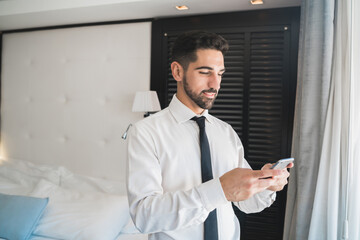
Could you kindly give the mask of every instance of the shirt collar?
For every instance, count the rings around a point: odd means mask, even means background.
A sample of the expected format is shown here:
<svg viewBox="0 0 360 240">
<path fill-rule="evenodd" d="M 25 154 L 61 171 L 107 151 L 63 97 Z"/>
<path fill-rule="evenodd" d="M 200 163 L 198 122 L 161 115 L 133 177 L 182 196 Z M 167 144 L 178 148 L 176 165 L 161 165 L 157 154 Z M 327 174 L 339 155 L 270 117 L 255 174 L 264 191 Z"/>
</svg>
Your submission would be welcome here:
<svg viewBox="0 0 360 240">
<path fill-rule="evenodd" d="M 210 120 L 209 114 L 207 109 L 200 115 L 196 115 L 193 111 L 181 102 L 176 96 L 176 94 L 174 94 L 172 100 L 169 105 L 169 109 L 172 114 L 178 123 L 182 123 L 187 121 L 196 116 L 198 117 L 200 116 L 204 116 L 209 123 L 211 123 L 211 118 Z"/>
</svg>

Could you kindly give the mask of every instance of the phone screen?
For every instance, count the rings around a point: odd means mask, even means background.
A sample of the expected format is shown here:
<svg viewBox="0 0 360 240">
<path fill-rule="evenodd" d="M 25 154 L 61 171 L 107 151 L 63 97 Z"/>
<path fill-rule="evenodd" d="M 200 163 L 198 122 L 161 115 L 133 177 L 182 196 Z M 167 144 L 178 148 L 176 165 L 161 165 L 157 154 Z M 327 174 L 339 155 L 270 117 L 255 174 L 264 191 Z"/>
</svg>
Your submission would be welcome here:
<svg viewBox="0 0 360 240">
<path fill-rule="evenodd" d="M 289 164 L 293 162 L 294 160 L 294 158 L 284 158 L 286 159 L 281 159 L 276 162 L 271 168 L 272 169 L 283 169 L 287 167 L 288 165 Z"/>
</svg>

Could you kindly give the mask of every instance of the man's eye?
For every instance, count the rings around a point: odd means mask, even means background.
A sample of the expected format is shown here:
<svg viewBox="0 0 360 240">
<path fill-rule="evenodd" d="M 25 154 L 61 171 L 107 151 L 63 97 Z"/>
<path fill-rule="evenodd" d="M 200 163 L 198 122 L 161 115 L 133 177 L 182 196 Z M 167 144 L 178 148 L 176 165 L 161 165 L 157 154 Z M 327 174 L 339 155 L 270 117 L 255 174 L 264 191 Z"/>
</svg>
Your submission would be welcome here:
<svg viewBox="0 0 360 240">
<path fill-rule="evenodd" d="M 206 75 L 210 74 L 210 72 L 205 72 L 201 71 L 198 73 Z"/>
</svg>

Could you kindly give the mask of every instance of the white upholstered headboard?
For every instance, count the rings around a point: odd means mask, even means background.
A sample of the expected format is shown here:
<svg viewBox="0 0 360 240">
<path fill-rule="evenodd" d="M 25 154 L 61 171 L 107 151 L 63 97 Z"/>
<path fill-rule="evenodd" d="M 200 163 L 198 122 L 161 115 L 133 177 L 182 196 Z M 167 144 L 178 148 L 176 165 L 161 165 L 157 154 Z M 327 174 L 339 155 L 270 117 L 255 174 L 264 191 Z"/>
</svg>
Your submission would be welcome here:
<svg viewBox="0 0 360 240">
<path fill-rule="evenodd" d="M 150 90 L 150 58 L 151 26 L 150 22 L 124 24 L 71 28 L 4 34 L 2 52 L 1 101 L 1 156 L 6 159 L 18 159 L 53 165 L 63 165 L 76 173 L 118 180 L 124 180 L 126 152 L 126 142 L 120 137 L 128 125 L 141 119 L 143 113 L 131 113 L 132 102 L 136 91 Z"/>
</svg>

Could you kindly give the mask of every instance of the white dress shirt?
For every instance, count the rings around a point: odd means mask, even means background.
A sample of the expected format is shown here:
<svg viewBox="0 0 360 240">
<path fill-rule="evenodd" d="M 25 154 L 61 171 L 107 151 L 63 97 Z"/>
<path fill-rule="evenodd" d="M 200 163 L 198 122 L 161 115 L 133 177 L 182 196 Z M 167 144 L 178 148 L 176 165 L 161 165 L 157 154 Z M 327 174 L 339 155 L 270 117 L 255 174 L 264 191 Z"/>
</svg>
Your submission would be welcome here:
<svg viewBox="0 0 360 240">
<path fill-rule="evenodd" d="M 136 123 L 129 133 L 127 184 L 130 209 L 130 213 L 136 227 L 143 233 L 149 233 L 149 240 L 165 240 L 169 239 L 184 240 L 203 240 L 203 224 L 209 213 L 216 208 L 217 213 L 219 240 L 240 240 L 240 228 L 238 220 L 232 208 L 231 202 L 227 201 L 219 179 L 223 174 L 237 167 L 251 168 L 244 158 L 243 146 L 238 136 L 230 125 L 210 115 L 206 109 L 202 115 L 206 117 L 206 131 L 210 147 L 213 172 L 214 179 L 205 183 L 201 182 L 201 161 L 199 139 L 199 128 L 196 122 L 190 119 L 196 115 L 178 100 L 175 94 L 169 107 L 155 114 Z M 242 211 L 248 213 L 258 212 L 271 205 L 275 199 L 275 192 L 266 190 L 245 201 L 233 203 Z"/>
</svg>

